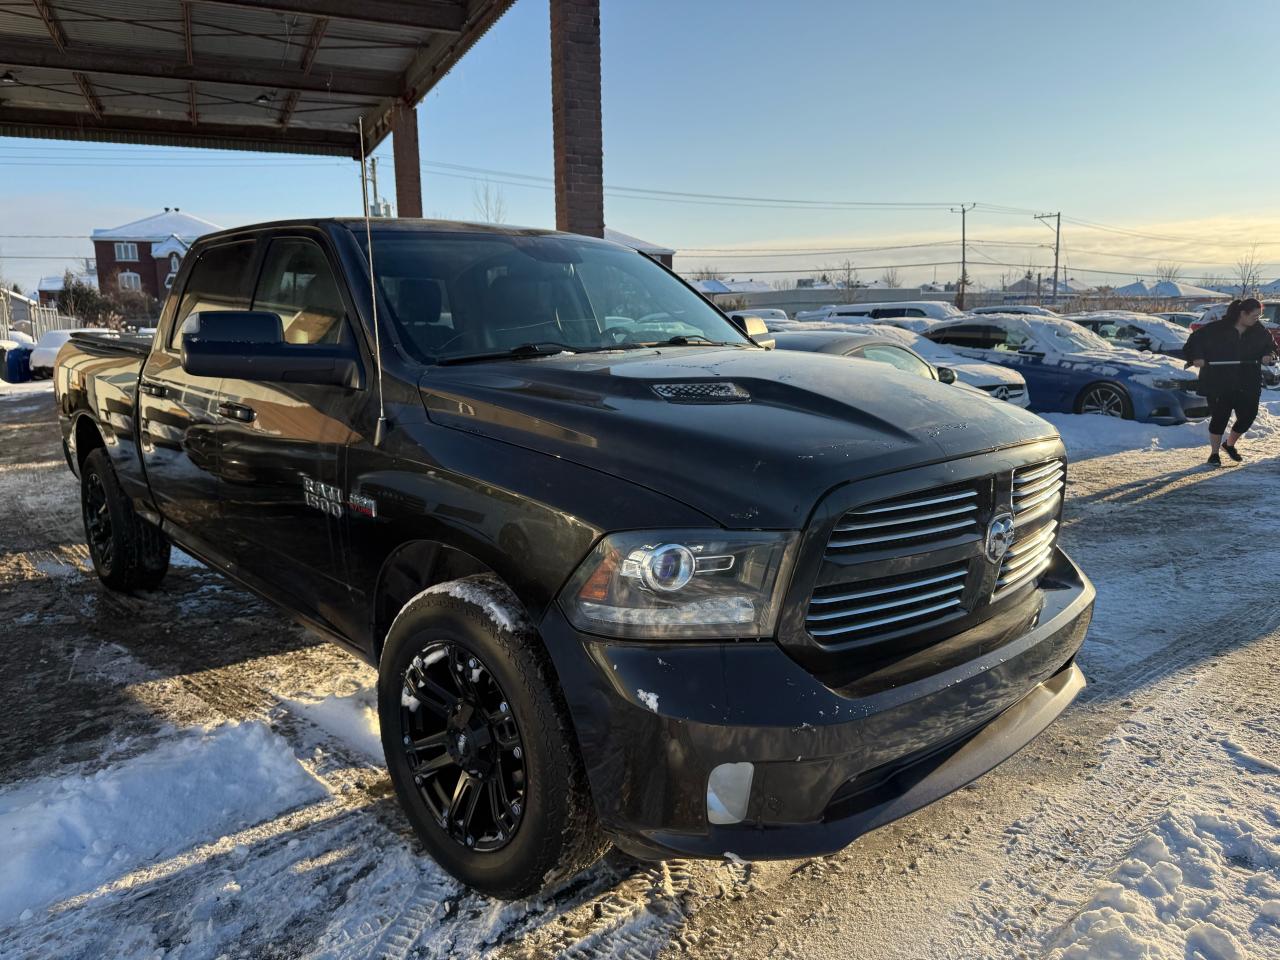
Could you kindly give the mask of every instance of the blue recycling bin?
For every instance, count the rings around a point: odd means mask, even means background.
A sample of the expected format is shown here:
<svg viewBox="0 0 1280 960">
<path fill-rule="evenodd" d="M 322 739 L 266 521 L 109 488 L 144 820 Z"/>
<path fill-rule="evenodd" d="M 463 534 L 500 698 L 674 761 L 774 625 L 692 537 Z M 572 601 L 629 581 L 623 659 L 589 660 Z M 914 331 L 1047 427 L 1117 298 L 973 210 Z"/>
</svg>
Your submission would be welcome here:
<svg viewBox="0 0 1280 960">
<path fill-rule="evenodd" d="M 30 356 L 32 352 L 32 347 L 20 345 L 5 352 L 4 361 L 4 379 L 10 383 L 19 383 L 26 382 L 31 379 L 30 366 Z"/>
</svg>

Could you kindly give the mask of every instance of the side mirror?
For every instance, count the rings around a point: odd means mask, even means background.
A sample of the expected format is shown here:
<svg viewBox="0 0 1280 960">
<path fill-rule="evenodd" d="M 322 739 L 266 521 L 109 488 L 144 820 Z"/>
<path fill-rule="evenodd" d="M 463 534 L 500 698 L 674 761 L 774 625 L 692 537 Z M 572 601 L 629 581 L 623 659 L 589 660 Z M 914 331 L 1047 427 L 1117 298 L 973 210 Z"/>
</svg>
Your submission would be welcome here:
<svg viewBox="0 0 1280 960">
<path fill-rule="evenodd" d="M 1149 336 L 1142 335 L 1133 338 L 1133 342 L 1136 348 L 1140 350 L 1150 350 L 1153 342 Z"/>
<path fill-rule="evenodd" d="M 953 368 L 947 367 L 937 367 L 936 369 L 938 380 L 945 384 L 953 384 L 957 381 L 957 376 Z"/>
<path fill-rule="evenodd" d="M 744 315 L 736 315 L 732 318 L 741 331 L 756 344 L 766 349 L 774 349 L 776 345 L 776 339 L 772 337 L 764 320 L 754 315 L 748 314 Z"/>
<path fill-rule="evenodd" d="M 360 383 L 360 368 L 353 349 L 348 346 L 291 344 L 285 342 L 280 318 L 275 313 L 254 311 L 208 311 L 192 314 L 183 324 L 181 361 L 184 371 L 196 376 L 237 379 L 262 382 L 303 383 L 358 387 Z"/>
</svg>

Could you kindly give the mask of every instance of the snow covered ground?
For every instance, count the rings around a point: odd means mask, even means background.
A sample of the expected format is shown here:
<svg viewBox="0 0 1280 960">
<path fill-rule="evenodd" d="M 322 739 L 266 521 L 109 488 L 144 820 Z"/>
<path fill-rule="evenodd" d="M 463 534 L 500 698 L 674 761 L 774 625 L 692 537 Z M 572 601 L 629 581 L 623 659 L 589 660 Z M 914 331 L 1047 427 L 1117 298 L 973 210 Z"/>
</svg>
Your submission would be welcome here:
<svg viewBox="0 0 1280 960">
<path fill-rule="evenodd" d="M 615 856 L 542 898 L 508 905 L 469 894 L 424 856 L 395 803 L 381 761 L 372 696 L 375 674 L 185 557 L 157 593 L 125 598 L 102 591 L 88 571 L 73 480 L 62 461 L 47 385 L 0 390 L 0 559 L 0 615 L 6 665 L 0 683 L 0 958 L 549 957 L 1051 958 L 1058 960 L 1280 957 L 1280 601 L 1270 582 L 1280 565 L 1280 515 L 1268 508 L 1280 479 L 1280 403 L 1269 402 L 1242 450 L 1249 462 L 1214 472 L 1205 467 L 1203 425 L 1164 428 L 1085 417 L 1054 416 L 1073 457 L 1063 543 L 1099 587 L 1097 616 L 1079 662 L 1091 683 L 1071 710 L 1023 752 L 975 784 L 831 857 L 779 863 L 695 862 L 638 865 Z"/>
</svg>

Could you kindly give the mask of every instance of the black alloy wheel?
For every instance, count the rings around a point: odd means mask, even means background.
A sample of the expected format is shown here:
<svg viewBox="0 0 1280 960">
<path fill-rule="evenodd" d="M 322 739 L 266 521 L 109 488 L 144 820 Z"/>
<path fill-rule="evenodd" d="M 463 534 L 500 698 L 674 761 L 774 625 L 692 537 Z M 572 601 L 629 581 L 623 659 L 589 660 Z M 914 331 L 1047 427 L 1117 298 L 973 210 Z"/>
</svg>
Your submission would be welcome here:
<svg viewBox="0 0 1280 960">
<path fill-rule="evenodd" d="M 492 852 L 505 847 L 516 833 L 524 811 L 528 775 L 520 732 L 506 695 L 492 672 L 478 657 L 452 641 L 436 641 L 425 646 L 404 670 L 401 710 L 404 749 L 417 791 L 439 827 L 459 845 L 477 852 Z"/>
<path fill-rule="evenodd" d="M 101 476 L 97 471 L 86 473 L 83 503 L 83 518 L 90 549 L 94 558 L 105 568 L 111 568 L 115 557 L 111 515 L 107 492 Z"/>
</svg>

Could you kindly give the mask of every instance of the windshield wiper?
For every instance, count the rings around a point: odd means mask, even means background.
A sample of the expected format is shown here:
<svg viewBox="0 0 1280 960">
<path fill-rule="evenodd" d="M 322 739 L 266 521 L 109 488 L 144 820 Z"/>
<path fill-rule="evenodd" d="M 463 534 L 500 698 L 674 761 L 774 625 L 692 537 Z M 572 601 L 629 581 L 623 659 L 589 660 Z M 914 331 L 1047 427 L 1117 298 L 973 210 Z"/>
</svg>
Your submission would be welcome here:
<svg viewBox="0 0 1280 960">
<path fill-rule="evenodd" d="M 441 358 L 436 363 L 443 365 L 498 359 L 541 357 L 554 355 L 564 352 L 573 353 L 588 352 L 590 348 L 577 347 L 555 341 L 537 341 L 523 343 L 511 348 L 503 350 Z"/>
<path fill-rule="evenodd" d="M 740 344 L 722 341 L 715 341 L 701 334 L 693 334 L 689 335 L 676 335 L 664 341 L 658 341 L 643 344 L 647 346 L 657 347 L 666 346 L 687 346 L 694 345 L 717 346 L 739 346 Z"/>
</svg>

